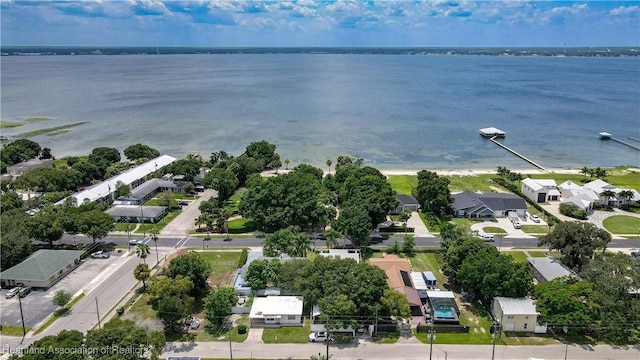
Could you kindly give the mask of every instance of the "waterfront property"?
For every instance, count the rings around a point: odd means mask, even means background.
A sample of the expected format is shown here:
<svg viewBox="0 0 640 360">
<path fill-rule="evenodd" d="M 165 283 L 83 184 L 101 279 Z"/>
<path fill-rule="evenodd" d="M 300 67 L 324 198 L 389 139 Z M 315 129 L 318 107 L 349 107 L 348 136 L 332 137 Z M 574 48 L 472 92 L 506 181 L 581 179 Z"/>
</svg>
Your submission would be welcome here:
<svg viewBox="0 0 640 360">
<path fill-rule="evenodd" d="M 20 263 L 0 273 L 0 285 L 3 287 L 13 287 L 19 284 L 37 288 L 49 288 L 78 266 L 84 251 L 70 250 L 57 250 L 41 249 L 32 254 Z"/>
<path fill-rule="evenodd" d="M 531 332 L 542 333 L 546 332 L 546 326 L 536 326 L 537 322 L 538 313 L 533 299 L 522 298 L 494 297 L 492 305 L 492 310 L 494 318 L 501 326 L 501 331 L 514 332 Z"/>
<path fill-rule="evenodd" d="M 294 326 L 302 326 L 303 300 L 303 296 L 268 296 L 266 297 L 255 297 L 251 309 L 249 317 L 250 318 L 252 327 L 271 327 Z"/>
<path fill-rule="evenodd" d="M 538 282 L 543 283 L 560 277 L 569 276 L 575 276 L 575 274 L 561 263 L 560 260 L 554 258 L 548 257 L 542 258 L 527 258 L 531 266 L 531 271 L 534 277 Z"/>
<path fill-rule="evenodd" d="M 600 179 L 598 179 L 588 183 L 583 186 L 577 184 L 570 181 L 566 181 L 558 186 L 563 199 L 562 204 L 572 204 L 577 206 L 588 213 L 592 211 L 595 204 L 600 204 L 606 206 L 619 206 L 640 201 L 640 193 L 634 189 L 627 189 L 619 188 Z M 630 196 L 623 196 L 628 193 Z M 611 197 L 606 195 L 611 193 Z"/>
<path fill-rule="evenodd" d="M 129 186 L 132 191 L 146 181 L 151 174 L 176 161 L 176 158 L 167 155 L 163 155 L 128 170 L 120 174 L 88 188 L 84 190 L 71 195 L 72 203 L 76 206 L 88 203 L 97 202 L 104 202 L 111 203 L 113 200 L 113 194 L 121 184 Z M 63 204 L 65 200 L 63 199 L 58 204 Z"/>
<path fill-rule="evenodd" d="M 521 181 L 521 190 L 523 194 L 536 203 L 546 203 L 550 201 L 556 201 L 560 199 L 561 194 L 554 179 L 538 179 L 526 178 Z"/>
<path fill-rule="evenodd" d="M 401 214 L 404 210 L 408 210 L 414 212 L 418 211 L 420 206 L 418 200 L 414 197 L 410 195 L 396 194 L 396 199 L 398 202 L 398 206 L 389 213 L 394 214 Z"/>
<path fill-rule="evenodd" d="M 25 174 L 38 168 L 43 167 L 54 168 L 53 159 L 39 159 L 35 158 L 29 160 L 12 165 L 7 166 L 7 172 L 14 180 L 18 177 Z"/>
<path fill-rule="evenodd" d="M 467 190 L 461 193 L 453 194 L 454 202 L 452 206 L 454 212 L 454 216 L 459 217 L 466 217 L 470 219 L 488 219 L 504 217 L 511 212 L 516 213 L 519 217 L 524 217 L 526 213 L 527 207 L 525 200 L 515 195 L 506 193 L 490 193 L 480 194 Z"/>
</svg>

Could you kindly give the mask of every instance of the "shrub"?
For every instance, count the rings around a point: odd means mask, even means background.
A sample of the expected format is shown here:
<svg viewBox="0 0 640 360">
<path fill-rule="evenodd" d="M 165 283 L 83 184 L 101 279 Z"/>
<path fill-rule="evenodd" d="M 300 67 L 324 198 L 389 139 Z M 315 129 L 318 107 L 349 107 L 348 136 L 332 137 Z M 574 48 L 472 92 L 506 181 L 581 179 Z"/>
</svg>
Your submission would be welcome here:
<svg viewBox="0 0 640 360">
<path fill-rule="evenodd" d="M 559 210 L 561 214 L 574 218 L 582 220 L 586 220 L 587 218 L 587 212 L 581 209 L 577 206 L 572 204 L 560 204 Z"/>
<path fill-rule="evenodd" d="M 245 247 L 245 249 L 243 249 L 240 256 L 238 260 L 237 267 L 240 268 L 244 266 L 247 260 L 248 256 L 248 251 Z"/>
<path fill-rule="evenodd" d="M 247 331 L 247 326 L 243 324 L 240 325 L 239 324 L 237 328 L 238 334 L 245 334 Z"/>
<path fill-rule="evenodd" d="M 116 311 L 117 316 L 120 317 L 124 314 L 125 310 L 125 308 L 121 306 L 122 307 L 117 308 Z"/>
</svg>

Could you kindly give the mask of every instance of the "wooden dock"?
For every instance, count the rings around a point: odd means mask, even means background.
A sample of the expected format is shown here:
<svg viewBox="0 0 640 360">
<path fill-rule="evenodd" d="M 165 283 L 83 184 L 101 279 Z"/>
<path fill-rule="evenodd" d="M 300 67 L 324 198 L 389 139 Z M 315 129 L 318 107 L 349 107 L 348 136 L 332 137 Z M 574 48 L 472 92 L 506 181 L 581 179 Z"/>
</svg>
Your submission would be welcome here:
<svg viewBox="0 0 640 360">
<path fill-rule="evenodd" d="M 493 136 L 489 140 L 511 153 L 515 155 L 539 169 L 545 172 L 549 172 L 548 170 L 539 164 L 521 154 L 501 143 L 495 140 L 497 136 Z"/>
</svg>

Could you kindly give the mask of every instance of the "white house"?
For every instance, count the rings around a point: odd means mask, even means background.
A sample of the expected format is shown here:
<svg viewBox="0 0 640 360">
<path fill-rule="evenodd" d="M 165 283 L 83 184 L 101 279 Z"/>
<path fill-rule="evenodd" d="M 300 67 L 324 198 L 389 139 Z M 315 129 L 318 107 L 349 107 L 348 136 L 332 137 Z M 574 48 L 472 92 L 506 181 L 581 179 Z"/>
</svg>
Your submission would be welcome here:
<svg viewBox="0 0 640 360">
<path fill-rule="evenodd" d="M 502 331 L 515 332 L 546 332 L 546 327 L 536 328 L 537 318 L 539 314 L 536 310 L 535 304 L 532 299 L 522 298 L 495 297 L 493 301 L 492 308 L 494 317 L 501 325 Z"/>
<path fill-rule="evenodd" d="M 294 326 L 303 326 L 302 318 L 303 310 L 303 296 L 268 296 L 266 297 L 255 297 L 251 309 L 249 317 L 251 322 L 251 327 L 271 327 Z"/>
<path fill-rule="evenodd" d="M 523 194 L 532 200 L 538 203 L 546 203 L 550 201 L 555 201 L 559 200 L 561 194 L 554 179 L 536 179 L 526 178 L 521 181 L 521 190 Z"/>
<path fill-rule="evenodd" d="M 352 259 L 359 263 L 360 259 L 360 250 L 356 249 L 330 249 L 327 251 L 320 251 L 317 255 L 339 259 Z"/>
<path fill-rule="evenodd" d="M 636 202 L 640 201 L 640 194 L 634 189 L 625 189 L 619 188 L 600 179 L 598 179 L 588 183 L 583 186 L 580 186 L 570 181 L 566 181 L 558 186 L 563 199 L 563 203 L 573 204 L 588 212 L 590 212 L 595 204 L 623 205 L 632 202 Z M 619 194 L 624 191 L 631 191 L 633 196 L 629 198 L 621 198 Z M 615 193 L 615 196 L 607 197 L 600 195 L 607 190 Z"/>
</svg>

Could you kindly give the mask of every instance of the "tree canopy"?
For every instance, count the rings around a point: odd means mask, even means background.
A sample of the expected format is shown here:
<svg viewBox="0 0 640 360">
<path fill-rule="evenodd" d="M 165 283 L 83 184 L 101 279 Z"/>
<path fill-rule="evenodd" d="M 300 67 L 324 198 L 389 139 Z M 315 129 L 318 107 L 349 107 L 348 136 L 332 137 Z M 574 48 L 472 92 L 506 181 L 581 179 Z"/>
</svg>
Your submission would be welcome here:
<svg viewBox="0 0 640 360">
<path fill-rule="evenodd" d="M 257 291 L 276 284 L 282 263 L 277 259 L 265 260 L 255 260 L 250 263 L 246 274 L 245 279 L 250 286 L 252 290 Z"/>
<path fill-rule="evenodd" d="M 231 313 L 231 308 L 237 303 L 238 299 L 234 288 L 230 287 L 218 287 L 207 296 L 204 300 L 205 315 L 211 324 L 218 325 L 222 325 L 224 321 Z"/>
<path fill-rule="evenodd" d="M 280 254 L 285 253 L 293 257 L 302 257 L 306 256 L 306 252 L 311 249 L 310 245 L 311 241 L 309 237 L 296 226 L 290 226 L 288 227 L 277 231 L 272 235 L 266 238 L 263 244 L 263 251 L 266 256 L 276 256 Z"/>
<path fill-rule="evenodd" d="M 131 145 L 124 150 L 124 154 L 129 161 L 134 161 L 142 159 L 150 159 L 158 157 L 161 153 L 159 151 L 144 144 L 139 143 Z"/>
<path fill-rule="evenodd" d="M 26 139 L 18 139 L 3 146 L 2 151 L 0 151 L 0 160 L 6 164 L 11 165 L 35 158 L 40 154 L 41 148 L 39 144 L 33 141 Z"/>
<path fill-rule="evenodd" d="M 214 189 L 218 192 L 218 202 L 222 202 L 230 198 L 235 191 L 238 185 L 238 180 L 235 174 L 230 170 L 218 168 L 214 168 L 207 172 L 202 180 L 202 184 L 206 187 Z"/>
<path fill-rule="evenodd" d="M 193 283 L 195 291 L 202 292 L 208 289 L 207 280 L 211 272 L 211 265 L 199 254 L 195 252 L 190 252 L 173 259 L 165 271 L 165 273 L 168 277 L 175 278 L 180 275 L 189 278 Z"/>
<path fill-rule="evenodd" d="M 95 209 L 96 210 L 91 210 L 78 214 L 76 218 L 78 231 L 90 237 L 94 242 L 103 238 L 114 228 L 114 221 L 112 217 L 102 211 Z"/>
<path fill-rule="evenodd" d="M 136 325 L 133 320 L 125 319 L 114 317 L 100 329 L 89 330 L 86 335 L 85 344 L 86 348 L 101 349 L 106 349 L 106 351 L 99 351 L 93 354 L 93 359 L 119 360 L 138 359 L 144 355 L 146 350 L 150 350 L 152 358 L 156 359 L 162 353 L 162 349 L 166 343 L 165 335 L 160 331 L 148 331 L 144 328 Z M 131 350 L 128 354 L 123 350 Z"/>
<path fill-rule="evenodd" d="M 418 174 L 418 185 L 413 191 L 413 195 L 420 203 L 424 212 L 430 212 L 438 216 L 443 216 L 451 214 L 453 199 L 450 193 L 449 186 L 449 181 L 447 178 L 438 176 L 435 172 L 425 170 L 421 170 Z"/>
<path fill-rule="evenodd" d="M 611 240 L 611 235 L 605 230 L 598 228 L 593 223 L 579 222 L 562 222 L 555 226 L 553 230 L 546 236 L 542 237 L 539 242 L 539 246 L 547 245 L 552 250 L 559 250 L 562 255 L 561 261 L 566 265 L 573 269 L 582 267 L 593 255 L 596 250 L 600 250 L 604 251 Z"/>
</svg>

